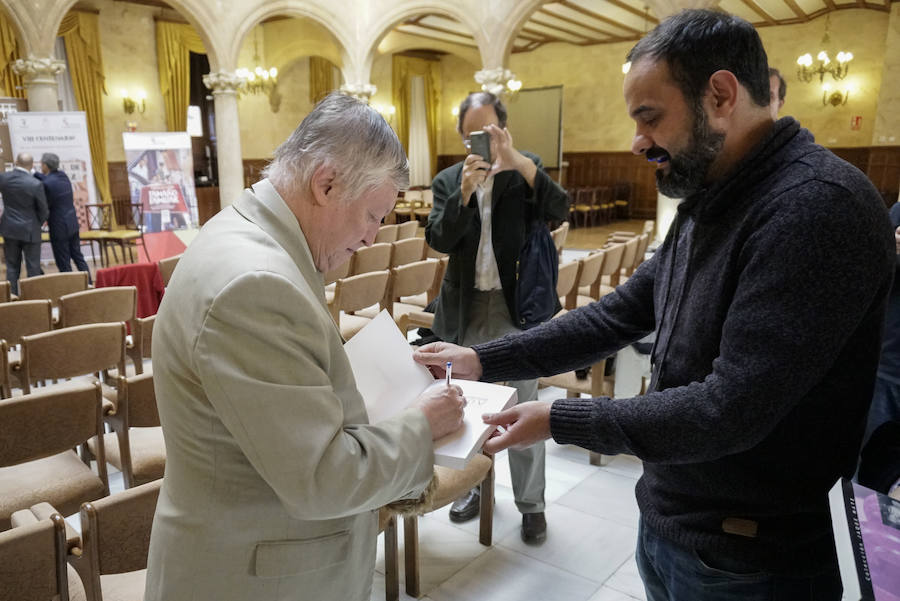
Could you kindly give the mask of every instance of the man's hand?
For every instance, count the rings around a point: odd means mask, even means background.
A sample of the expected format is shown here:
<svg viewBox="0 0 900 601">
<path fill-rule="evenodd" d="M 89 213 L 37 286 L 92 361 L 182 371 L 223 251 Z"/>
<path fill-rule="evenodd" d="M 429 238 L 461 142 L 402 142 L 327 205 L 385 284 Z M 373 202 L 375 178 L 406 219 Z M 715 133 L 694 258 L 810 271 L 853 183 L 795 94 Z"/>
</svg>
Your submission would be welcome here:
<svg viewBox="0 0 900 601">
<path fill-rule="evenodd" d="M 502 427 L 505 431 L 498 430 L 484 445 L 484 451 L 493 454 L 508 448 L 523 449 L 533 444 L 550 438 L 550 415 L 551 403 L 533 401 L 520 404 L 495 414 L 486 414 L 482 416 L 484 423 Z"/>
<path fill-rule="evenodd" d="M 429 368 L 433 375 L 438 378 L 445 378 L 446 362 L 452 362 L 452 377 L 469 380 L 479 380 L 482 374 L 482 368 L 479 358 L 473 349 L 443 342 L 437 342 L 425 345 L 414 351 L 413 356 L 415 361 Z"/>
<path fill-rule="evenodd" d="M 421 393 L 417 400 L 417 404 L 424 414 L 430 425 L 432 434 L 432 440 L 436 440 L 459 429 L 462 425 L 466 401 L 459 386 L 447 386 L 443 383 L 436 383 Z"/>
<path fill-rule="evenodd" d="M 461 189 L 461 203 L 466 207 L 477 186 L 483 184 L 488 175 L 488 171 L 492 167 L 479 155 L 473 154 L 469 154 L 466 158 L 463 165 L 460 189 Z"/>
<path fill-rule="evenodd" d="M 513 145 L 512 137 L 507 128 L 500 129 L 497 125 L 490 124 L 484 128 L 490 134 L 492 151 L 495 159 L 488 175 L 493 175 L 502 171 L 513 170 L 519 171 L 529 185 L 533 188 L 537 168 L 535 164 L 527 157 L 516 150 Z"/>
</svg>

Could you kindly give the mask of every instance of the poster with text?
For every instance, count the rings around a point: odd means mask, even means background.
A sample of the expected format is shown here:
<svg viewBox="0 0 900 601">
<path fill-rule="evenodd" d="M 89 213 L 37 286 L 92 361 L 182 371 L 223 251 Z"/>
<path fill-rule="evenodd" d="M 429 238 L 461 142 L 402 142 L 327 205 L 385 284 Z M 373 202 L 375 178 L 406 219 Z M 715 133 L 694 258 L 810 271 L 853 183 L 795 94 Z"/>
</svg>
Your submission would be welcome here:
<svg viewBox="0 0 900 601">
<path fill-rule="evenodd" d="M 75 207 L 81 230 L 89 229 L 84 207 L 88 204 L 96 204 L 98 199 L 93 175 L 85 112 L 17 112 L 8 116 L 9 133 L 13 156 L 24 152 L 33 155 L 36 170 L 40 169 L 40 159 L 43 153 L 50 152 L 58 155 L 60 160 L 59 169 L 66 173 L 72 183 Z"/>
<path fill-rule="evenodd" d="M 191 138 L 186 132 L 159 132 L 155 133 L 125 132 L 123 138 L 128 178 L 132 205 L 140 204 L 142 208 L 144 232 L 150 233 L 184 229 L 198 223 L 196 194 L 194 182 Z"/>
</svg>

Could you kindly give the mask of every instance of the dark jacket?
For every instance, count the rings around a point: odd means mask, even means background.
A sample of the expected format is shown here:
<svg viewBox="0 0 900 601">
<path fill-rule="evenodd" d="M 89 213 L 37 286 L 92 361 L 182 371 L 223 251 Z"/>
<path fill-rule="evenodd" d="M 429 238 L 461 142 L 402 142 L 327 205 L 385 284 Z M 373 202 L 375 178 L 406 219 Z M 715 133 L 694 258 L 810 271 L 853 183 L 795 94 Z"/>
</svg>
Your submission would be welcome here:
<svg viewBox="0 0 900 601">
<path fill-rule="evenodd" d="M 48 215 L 48 207 L 42 184 L 28 173 L 19 169 L 15 169 L 9 172 L 0 173 L 0 193 L 2 197 L 4 209 L 0 222 L 0 237 L 28 242 L 41 242 L 41 227 Z"/>
<path fill-rule="evenodd" d="M 879 377 L 889 381 L 896 385 L 900 385 L 900 254 L 896 254 L 895 259 L 895 276 L 889 302 L 884 331 L 884 339 L 878 373 Z M 893 205 L 890 211 L 892 225 L 895 229 L 900 226 L 900 202 Z"/>
<path fill-rule="evenodd" d="M 36 173 L 35 177 L 43 183 L 49 209 L 48 225 L 51 239 L 69 239 L 79 231 L 79 225 L 74 205 L 73 189 L 70 180 L 62 170 L 54 170 L 48 174 Z"/>
<path fill-rule="evenodd" d="M 460 162 L 440 172 L 432 181 L 433 205 L 425 230 L 425 239 L 432 248 L 450 255 L 436 310 L 433 331 L 443 340 L 454 342 L 462 339 L 465 326 L 470 321 L 469 312 L 475 284 L 475 263 L 481 232 L 481 220 L 474 192 L 469 207 L 462 206 L 460 189 L 462 166 Z M 530 153 L 523 153 L 538 166 L 533 190 L 518 171 L 504 171 L 495 175 L 492 191 L 492 242 L 504 296 L 511 316 L 516 319 L 514 296 L 516 280 L 516 262 L 526 238 L 526 228 L 535 220 L 563 220 L 567 213 L 567 197 L 565 191 L 544 172 L 540 158 Z"/>
<path fill-rule="evenodd" d="M 802 574 L 836 566 L 826 494 L 838 477 L 853 475 L 872 393 L 886 303 L 895 261 L 894 241 L 881 197 L 863 174 L 822 147 L 794 119 L 784 117 L 728 177 L 683 202 L 665 243 L 626 283 L 600 301 L 510 339 L 476 345 L 486 380 L 521 379 L 583 367 L 656 329 L 654 382 L 648 395 L 626 399 L 559 400 L 553 404 L 550 419 L 553 439 L 609 454 L 632 453 L 644 460 L 644 472 L 635 490 L 644 520 L 660 535 L 685 547 L 748 562 L 773 573 Z"/>
</svg>

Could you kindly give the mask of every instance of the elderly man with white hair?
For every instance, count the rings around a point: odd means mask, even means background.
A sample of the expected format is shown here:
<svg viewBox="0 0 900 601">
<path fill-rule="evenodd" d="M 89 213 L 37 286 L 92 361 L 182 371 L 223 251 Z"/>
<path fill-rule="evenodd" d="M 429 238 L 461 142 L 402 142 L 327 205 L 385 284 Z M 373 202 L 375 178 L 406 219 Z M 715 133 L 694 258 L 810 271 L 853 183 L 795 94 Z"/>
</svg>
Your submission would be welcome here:
<svg viewBox="0 0 900 601">
<path fill-rule="evenodd" d="M 347 260 L 356 249 L 372 244 L 382 218 L 392 210 L 398 190 L 408 186 L 408 162 L 396 135 L 375 110 L 352 98 L 334 93 L 323 100 L 277 150 L 266 175 L 208 223 L 182 257 L 172 277 L 156 321 L 153 344 L 154 378 L 168 461 L 152 530 L 145 597 L 148 601 L 201 599 L 236 600 L 338 599 L 346 601 L 369 599 L 375 562 L 378 508 L 395 500 L 419 498 L 433 477 L 433 440 L 460 428 L 465 401 L 457 387 L 435 387 L 399 416 L 371 425 L 339 335 L 325 302 L 322 274 Z"/>
</svg>

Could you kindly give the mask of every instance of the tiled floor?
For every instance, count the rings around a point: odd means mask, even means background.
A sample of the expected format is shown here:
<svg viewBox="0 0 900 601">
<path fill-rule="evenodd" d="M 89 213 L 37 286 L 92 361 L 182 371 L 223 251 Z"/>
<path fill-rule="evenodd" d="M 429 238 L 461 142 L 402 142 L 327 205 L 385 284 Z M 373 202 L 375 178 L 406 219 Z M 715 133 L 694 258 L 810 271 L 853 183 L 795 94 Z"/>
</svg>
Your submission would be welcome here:
<svg viewBox="0 0 900 601">
<path fill-rule="evenodd" d="M 548 537 L 542 546 L 530 546 L 523 543 L 519 534 L 520 516 L 514 505 L 506 452 L 497 455 L 493 547 L 487 548 L 478 543 L 478 519 L 459 525 L 449 521 L 446 507 L 419 519 L 420 570 L 423 599 L 434 601 L 521 601 L 631 601 L 645 598 L 634 560 L 638 518 L 634 486 L 643 469 L 639 461 L 626 455 L 617 457 L 604 467 L 589 465 L 587 451 L 547 441 L 546 489 Z M 372 601 L 384 600 L 383 543 L 380 537 Z M 565 394 L 560 389 L 549 388 L 540 391 L 541 400 L 552 400 Z M 403 568 L 401 559 L 401 599 L 413 599 L 405 594 Z M 400 532 L 400 551 L 402 559 L 404 537 Z"/>
</svg>

